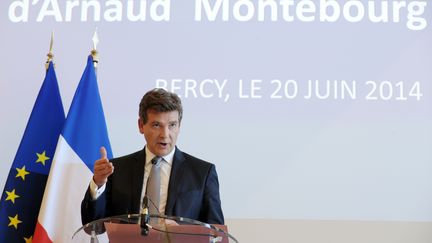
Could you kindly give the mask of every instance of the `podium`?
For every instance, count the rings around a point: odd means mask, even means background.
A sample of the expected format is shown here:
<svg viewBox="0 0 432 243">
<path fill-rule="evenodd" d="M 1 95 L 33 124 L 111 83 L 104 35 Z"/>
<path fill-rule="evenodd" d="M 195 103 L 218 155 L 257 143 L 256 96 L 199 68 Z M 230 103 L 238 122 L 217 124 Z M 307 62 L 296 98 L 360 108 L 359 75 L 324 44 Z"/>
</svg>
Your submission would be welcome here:
<svg viewBox="0 0 432 243">
<path fill-rule="evenodd" d="M 199 221 L 186 218 L 162 215 L 149 215 L 150 221 L 146 224 L 148 229 L 148 234 L 145 236 L 145 231 L 141 226 L 141 214 L 128 214 L 105 218 L 93 221 L 83 226 L 76 231 L 72 238 L 72 242 L 97 243 L 121 243 L 125 242 L 130 243 L 213 243 L 219 242 L 224 243 L 228 243 L 239 242 L 230 234 L 229 234 L 225 225 L 215 225 L 204 223 Z"/>
</svg>

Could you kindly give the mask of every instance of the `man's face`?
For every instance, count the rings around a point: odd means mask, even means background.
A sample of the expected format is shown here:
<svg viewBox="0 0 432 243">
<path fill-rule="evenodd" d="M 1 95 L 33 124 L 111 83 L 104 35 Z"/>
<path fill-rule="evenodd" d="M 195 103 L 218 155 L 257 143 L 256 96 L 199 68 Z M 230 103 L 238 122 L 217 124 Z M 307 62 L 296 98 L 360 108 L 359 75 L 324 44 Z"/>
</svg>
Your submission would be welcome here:
<svg viewBox="0 0 432 243">
<path fill-rule="evenodd" d="M 148 118 L 147 123 L 144 124 L 141 118 L 138 121 L 139 129 L 142 135 L 144 134 L 148 149 L 154 154 L 158 156 L 164 156 L 170 153 L 175 147 L 178 134 L 179 134 L 180 128 L 179 116 L 178 111 L 163 112 L 159 112 L 148 110 L 147 115 Z"/>
</svg>

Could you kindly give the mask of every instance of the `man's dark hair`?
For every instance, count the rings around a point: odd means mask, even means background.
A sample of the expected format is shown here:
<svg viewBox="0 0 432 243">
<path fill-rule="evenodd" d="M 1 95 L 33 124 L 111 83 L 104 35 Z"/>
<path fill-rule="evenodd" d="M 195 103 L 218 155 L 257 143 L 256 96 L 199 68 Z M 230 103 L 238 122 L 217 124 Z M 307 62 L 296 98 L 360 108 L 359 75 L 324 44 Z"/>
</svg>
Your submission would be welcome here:
<svg viewBox="0 0 432 243">
<path fill-rule="evenodd" d="M 179 124 L 182 119 L 182 115 L 183 111 L 181 101 L 177 94 L 169 92 L 163 89 L 159 88 L 154 89 L 149 91 L 143 96 L 139 105 L 139 115 L 142 120 L 144 124 L 148 122 L 147 112 L 148 110 L 159 112 L 165 112 L 178 111 L 179 117 Z"/>
</svg>

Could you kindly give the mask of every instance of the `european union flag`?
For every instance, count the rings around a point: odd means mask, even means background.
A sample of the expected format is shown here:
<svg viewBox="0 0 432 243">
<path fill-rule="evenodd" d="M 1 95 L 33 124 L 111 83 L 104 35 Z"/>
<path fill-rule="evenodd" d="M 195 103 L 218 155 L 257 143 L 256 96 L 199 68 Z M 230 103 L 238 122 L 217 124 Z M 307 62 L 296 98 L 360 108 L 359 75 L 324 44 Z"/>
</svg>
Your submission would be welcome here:
<svg viewBox="0 0 432 243">
<path fill-rule="evenodd" d="M 36 224 L 41 202 L 49 172 L 59 136 L 65 120 L 65 116 L 56 76 L 52 62 L 50 62 L 45 78 L 35 103 L 26 128 L 11 168 L 1 197 L 0 208 L 0 242 L 31 242 Z"/>
</svg>

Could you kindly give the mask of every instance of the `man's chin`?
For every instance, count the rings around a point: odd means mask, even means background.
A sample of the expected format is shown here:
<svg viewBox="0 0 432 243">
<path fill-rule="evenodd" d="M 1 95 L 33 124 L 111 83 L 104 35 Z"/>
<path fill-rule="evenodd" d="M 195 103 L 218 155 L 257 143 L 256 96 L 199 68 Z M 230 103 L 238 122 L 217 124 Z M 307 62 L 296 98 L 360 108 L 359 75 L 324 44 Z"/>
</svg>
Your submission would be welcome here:
<svg viewBox="0 0 432 243">
<path fill-rule="evenodd" d="M 162 156 L 161 157 L 165 156 L 171 152 L 172 150 L 172 148 L 167 147 L 165 148 L 157 148 L 154 154 L 158 156 Z"/>
</svg>

